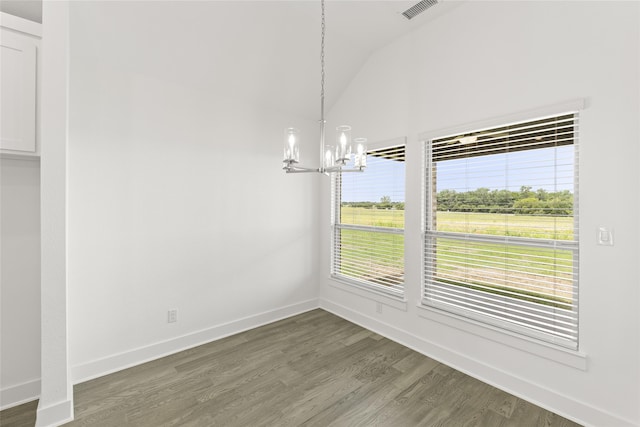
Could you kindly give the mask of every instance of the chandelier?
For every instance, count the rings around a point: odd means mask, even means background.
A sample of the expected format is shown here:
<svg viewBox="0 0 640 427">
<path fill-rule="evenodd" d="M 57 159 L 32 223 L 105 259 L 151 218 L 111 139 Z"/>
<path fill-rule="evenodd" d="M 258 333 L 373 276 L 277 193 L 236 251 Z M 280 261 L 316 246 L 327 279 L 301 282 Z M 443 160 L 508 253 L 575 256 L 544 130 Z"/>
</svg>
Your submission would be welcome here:
<svg viewBox="0 0 640 427">
<path fill-rule="evenodd" d="M 295 128 L 289 128 L 285 129 L 283 169 L 288 173 L 298 173 L 317 172 L 327 174 L 333 172 L 362 172 L 366 166 L 366 138 L 351 138 L 351 127 L 347 125 L 337 126 L 336 131 L 336 145 L 333 147 L 325 143 L 325 130 L 326 122 L 324 118 L 325 84 L 325 0 L 321 0 L 321 53 L 320 57 L 321 73 L 320 112 L 320 166 L 315 168 L 298 165 L 299 161 L 299 154 L 300 132 Z"/>
</svg>

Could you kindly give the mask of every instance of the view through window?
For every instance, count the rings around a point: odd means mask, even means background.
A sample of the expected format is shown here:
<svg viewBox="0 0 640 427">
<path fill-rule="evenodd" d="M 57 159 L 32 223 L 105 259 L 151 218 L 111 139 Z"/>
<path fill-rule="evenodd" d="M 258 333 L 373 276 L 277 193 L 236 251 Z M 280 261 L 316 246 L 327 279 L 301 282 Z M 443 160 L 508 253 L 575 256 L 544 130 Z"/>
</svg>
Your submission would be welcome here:
<svg viewBox="0 0 640 427">
<path fill-rule="evenodd" d="M 568 114 L 432 140 L 427 143 L 424 288 L 424 304 L 573 348 L 577 347 L 578 224 L 577 205 L 577 116 Z"/>
<path fill-rule="evenodd" d="M 404 276 L 404 213 L 405 191 L 405 146 L 401 145 L 382 149 L 368 151 L 367 167 L 364 173 L 337 172 L 334 180 L 333 199 L 333 254 L 332 275 L 336 278 L 370 286 L 381 291 L 399 293 L 403 292 Z"/>
</svg>

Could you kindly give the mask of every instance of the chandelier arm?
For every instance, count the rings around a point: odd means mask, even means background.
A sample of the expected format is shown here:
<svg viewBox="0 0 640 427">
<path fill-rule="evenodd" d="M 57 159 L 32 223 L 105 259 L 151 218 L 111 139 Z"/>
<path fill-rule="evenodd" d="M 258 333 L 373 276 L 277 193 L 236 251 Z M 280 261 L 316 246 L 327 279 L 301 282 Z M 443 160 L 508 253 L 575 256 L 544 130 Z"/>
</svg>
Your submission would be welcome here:
<svg viewBox="0 0 640 427">
<path fill-rule="evenodd" d="M 329 173 L 336 172 L 363 172 L 365 168 L 363 167 L 357 167 L 349 168 L 338 166 L 332 166 L 334 167 L 324 168 L 323 172 Z"/>
<path fill-rule="evenodd" d="M 298 166 L 294 167 L 294 166 L 286 166 L 282 168 L 284 169 L 286 173 L 319 173 L 317 172 L 323 173 L 324 171 L 320 168 L 310 168 Z"/>
</svg>

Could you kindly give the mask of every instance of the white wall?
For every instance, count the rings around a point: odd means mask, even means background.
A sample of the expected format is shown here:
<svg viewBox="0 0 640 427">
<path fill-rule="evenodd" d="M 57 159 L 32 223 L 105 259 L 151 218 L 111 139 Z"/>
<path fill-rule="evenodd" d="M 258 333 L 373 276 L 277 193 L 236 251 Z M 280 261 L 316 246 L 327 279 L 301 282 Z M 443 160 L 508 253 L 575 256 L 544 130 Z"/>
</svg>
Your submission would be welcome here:
<svg viewBox="0 0 640 427">
<path fill-rule="evenodd" d="M 40 328 L 41 274 L 41 180 L 39 149 L 42 137 L 37 129 L 35 136 L 38 153 L 14 154 L 4 152 L 0 154 L 0 361 L 0 409 L 11 407 L 35 398 L 40 392 L 41 332 Z M 6 13 L 0 13 L 3 29 L 20 35 L 36 47 L 37 82 L 41 82 L 41 25 Z M 40 109 L 36 113 L 36 128 L 40 121 Z M 36 87 L 36 98 L 40 98 L 40 83 Z"/>
<path fill-rule="evenodd" d="M 627 426 L 640 424 L 640 399 L 639 240 L 638 214 L 639 202 L 639 100 L 640 4 L 636 2 L 469 2 L 373 54 L 331 112 L 330 119 L 348 121 L 375 141 L 408 135 L 406 226 L 406 310 L 385 305 L 382 314 L 377 314 L 375 302 L 339 288 L 329 279 L 324 279 L 321 292 L 324 307 L 407 344 L 479 378 L 582 423 L 597 426 Z M 587 107 L 580 116 L 580 354 L 576 358 L 506 336 L 424 312 L 416 307 L 420 297 L 421 245 L 421 146 L 417 138 L 420 133 L 476 122 L 551 105 L 578 98 L 586 98 Z M 615 228 L 615 247 L 596 246 L 596 226 L 603 225 Z M 322 225 L 322 276 L 328 277 L 329 231 L 328 214 Z M 323 208 L 328 212 L 328 185 L 324 188 Z"/>
<path fill-rule="evenodd" d="M 70 361 L 75 382 L 249 327 L 317 306 L 317 176 L 286 176 L 281 169 L 283 130 L 293 117 L 235 96 L 232 87 L 241 83 L 233 74 L 212 72 L 209 83 L 190 78 L 194 64 L 184 52 L 172 53 L 175 48 L 206 44 L 185 27 L 176 31 L 171 5 L 156 1 L 131 10 L 124 2 L 89 2 L 71 4 L 69 191 L 69 243 Z M 151 28 L 167 28 L 153 36 L 153 47 L 139 28 L 122 24 L 152 20 Z M 314 123 L 300 118 L 296 124 L 309 133 L 316 131 Z M 157 68 L 157 63 L 173 63 L 166 55 L 180 57 L 169 71 Z M 178 323 L 167 324 L 167 310 L 178 309 Z M 180 12 L 198 17 L 198 2 Z M 193 51 L 199 55 L 207 55 L 205 48 Z M 208 66 L 216 71 L 214 56 Z M 206 57 L 192 58 L 202 65 Z M 127 57 L 139 47 L 138 55 Z"/>
<path fill-rule="evenodd" d="M 17 404 L 38 394 L 40 386 L 40 163 L 38 159 L 30 159 L 22 160 L 4 158 L 0 160 L 0 255 L 0 407 Z"/>
</svg>

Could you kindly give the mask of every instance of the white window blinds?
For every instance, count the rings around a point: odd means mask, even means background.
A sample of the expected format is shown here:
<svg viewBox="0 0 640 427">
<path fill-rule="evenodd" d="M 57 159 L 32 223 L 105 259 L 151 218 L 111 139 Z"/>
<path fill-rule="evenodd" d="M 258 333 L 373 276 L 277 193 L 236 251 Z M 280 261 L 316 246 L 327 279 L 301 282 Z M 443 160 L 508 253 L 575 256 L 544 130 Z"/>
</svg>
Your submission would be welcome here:
<svg viewBox="0 0 640 427">
<path fill-rule="evenodd" d="M 469 318 L 571 348 L 578 348 L 578 231 L 577 114 L 566 114 L 427 141 L 426 150 L 426 221 L 424 247 L 424 304 Z"/>
<path fill-rule="evenodd" d="M 375 290 L 397 294 L 403 292 L 404 274 L 404 227 L 405 175 L 405 145 L 391 147 L 368 151 L 367 167 L 364 173 L 336 173 L 333 185 L 333 231 L 332 276 L 341 280 L 371 287 Z"/>
</svg>

